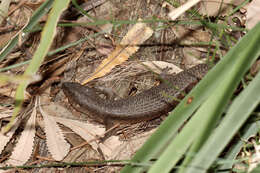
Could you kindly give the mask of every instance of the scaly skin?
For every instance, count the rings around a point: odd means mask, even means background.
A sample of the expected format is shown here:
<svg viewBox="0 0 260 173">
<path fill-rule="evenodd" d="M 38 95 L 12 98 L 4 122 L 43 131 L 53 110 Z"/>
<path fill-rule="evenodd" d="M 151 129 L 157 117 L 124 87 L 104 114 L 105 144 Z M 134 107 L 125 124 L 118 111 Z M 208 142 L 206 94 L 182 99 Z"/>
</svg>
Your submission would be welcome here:
<svg viewBox="0 0 260 173">
<path fill-rule="evenodd" d="M 159 85 L 154 87 L 134 96 L 133 96 L 118 100 L 112 100 L 104 99 L 100 98 L 98 94 L 96 94 L 95 90 L 86 86 L 83 86 L 77 83 L 67 82 L 62 84 L 62 88 L 71 105 L 77 110 L 83 113 L 88 115 L 95 120 L 108 126 L 110 126 L 111 122 L 117 121 L 129 123 L 134 123 L 155 118 L 160 116 L 171 111 L 179 102 L 172 98 L 182 99 L 185 93 L 189 92 L 198 81 L 206 74 L 208 70 L 208 66 L 205 64 L 200 64 L 188 69 L 183 71 L 175 75 L 167 77 L 164 82 Z"/>
</svg>

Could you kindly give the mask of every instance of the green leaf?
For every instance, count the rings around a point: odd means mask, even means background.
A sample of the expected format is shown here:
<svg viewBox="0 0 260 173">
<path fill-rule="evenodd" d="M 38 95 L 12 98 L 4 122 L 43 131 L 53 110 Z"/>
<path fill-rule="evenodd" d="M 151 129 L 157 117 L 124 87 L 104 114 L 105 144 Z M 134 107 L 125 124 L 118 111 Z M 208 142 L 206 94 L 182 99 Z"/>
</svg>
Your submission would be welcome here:
<svg viewBox="0 0 260 173">
<path fill-rule="evenodd" d="M 183 141 L 174 142 L 175 141 L 174 137 L 182 125 L 191 115 L 210 95 L 214 93 L 217 87 L 224 82 L 224 78 L 227 82 L 226 76 L 227 74 L 234 75 L 237 71 L 238 75 L 235 77 L 236 83 L 240 80 L 242 76 L 252 64 L 259 54 L 260 50 L 260 44 L 258 44 L 260 41 L 260 23 L 241 39 L 237 45 L 230 50 L 227 54 L 203 79 L 183 100 L 173 111 L 157 130 L 136 154 L 132 160 L 133 163 L 137 163 L 135 162 L 146 164 L 153 163 L 149 161 L 156 158 L 165 150 L 171 141 L 173 141 L 174 145 L 180 145 L 181 148 L 175 148 L 175 152 L 171 154 L 173 160 L 168 160 L 164 159 L 166 163 L 162 164 L 161 157 L 157 162 L 153 170 L 160 170 L 160 172 L 166 172 L 173 168 L 175 164 L 172 164 L 181 158 L 194 139 L 193 137 L 184 139 L 185 135 L 190 136 L 187 132 L 182 134 Z M 138 167 L 130 165 L 126 165 L 122 172 L 140 172 L 148 169 L 146 167 Z M 190 104 L 187 104 L 189 98 L 194 98 Z M 196 133 L 197 129 L 194 130 L 189 132 L 192 134 Z M 197 128 L 200 128 L 200 121 L 198 125 L 197 123 Z M 174 156 L 178 154 L 178 157 Z M 160 164 L 159 166 L 158 161 Z"/>
<path fill-rule="evenodd" d="M 196 155 L 194 159 L 188 167 L 187 171 L 185 172 L 201 173 L 206 171 L 217 158 L 217 157 L 224 148 L 243 124 L 249 117 L 254 109 L 255 109 L 260 102 L 260 91 L 259 93 L 260 85 L 260 72 L 244 91 L 235 99 L 228 110 L 228 111 L 221 123 Z"/>
</svg>

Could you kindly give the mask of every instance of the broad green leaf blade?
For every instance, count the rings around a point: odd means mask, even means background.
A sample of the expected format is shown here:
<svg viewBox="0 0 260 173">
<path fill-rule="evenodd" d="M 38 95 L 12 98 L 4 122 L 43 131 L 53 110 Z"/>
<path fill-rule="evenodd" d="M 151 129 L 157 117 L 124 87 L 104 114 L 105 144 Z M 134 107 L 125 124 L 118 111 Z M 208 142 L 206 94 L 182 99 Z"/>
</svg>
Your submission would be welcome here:
<svg viewBox="0 0 260 173">
<path fill-rule="evenodd" d="M 236 63 L 232 69 L 235 69 L 230 72 L 218 87 L 210 97 L 202 106 L 194 116 L 194 117 L 197 116 L 197 122 L 193 122 L 193 117 L 189 123 L 194 123 L 193 124 L 193 130 L 197 130 L 196 131 L 198 135 L 195 139 L 189 151 L 184 155 L 186 155 L 185 159 L 182 164 L 180 169 L 178 172 L 182 173 L 186 172 L 186 168 L 207 139 L 211 134 L 212 130 L 216 127 L 216 125 L 229 101 L 233 93 L 240 81 L 243 75 L 243 73 L 238 74 L 241 71 L 245 71 L 244 69 L 240 70 L 237 71 L 236 69 L 242 69 L 238 67 L 241 65 L 243 69 L 243 63 Z M 185 139 L 185 138 L 179 141 L 181 144 Z M 200 124 L 200 128 L 197 128 L 198 124 Z M 192 132 L 192 130 L 189 130 L 188 133 Z M 177 143 L 177 137 L 175 140 L 176 140 Z M 175 148 L 175 150 L 177 149 L 179 148 Z M 181 135 L 182 131 L 180 134 Z"/>
<path fill-rule="evenodd" d="M 216 87 L 215 91 L 211 95 L 199 109 L 187 124 L 177 136 L 165 150 L 149 171 L 149 173 L 164 172 L 169 172 L 182 157 L 190 145 L 192 141 L 194 141 L 191 150 L 186 157 L 190 161 L 198 151 L 203 144 L 203 142 L 207 139 L 222 113 L 232 95 L 234 91 L 241 79 L 247 69 L 243 69 L 244 61 L 241 57 L 233 66 L 229 73 L 226 74 L 224 80 Z M 198 125 L 200 126 L 198 129 Z M 171 153 L 175 153 L 174 155 Z"/>
<path fill-rule="evenodd" d="M 259 54 L 260 38 L 259 40 L 260 30 L 260 23 L 241 39 L 237 45 L 230 50 L 227 54 L 204 78 L 182 101 L 170 114 L 164 122 L 160 126 L 156 132 L 152 135 L 139 151 L 135 155 L 132 160 L 133 163 L 141 163 L 148 164 L 150 160 L 155 159 L 162 152 L 169 142 L 176 134 L 178 130 L 185 121 L 211 93 L 214 93 L 215 88 L 218 84 L 222 82 L 226 74 L 232 69 L 234 62 L 241 58 L 246 59 L 246 63 L 244 65 L 244 69 L 248 69 L 257 57 Z M 148 168 L 146 167 L 128 165 L 121 171 L 124 173 L 134 172 L 139 172 L 143 171 Z M 250 49 L 253 50 L 250 55 L 246 55 L 242 52 L 246 49 Z M 189 98 L 193 98 L 193 101 L 189 104 L 187 104 Z"/>
<path fill-rule="evenodd" d="M 255 78 L 243 92 L 235 99 L 221 123 L 210 137 L 191 163 L 186 171 L 186 172 L 199 173 L 206 172 L 211 165 L 224 148 L 232 138 L 238 130 L 248 118 L 260 102 L 260 91 L 259 93 L 260 85 L 260 73 L 255 77 Z"/>
<path fill-rule="evenodd" d="M 216 98 L 215 100 L 212 100 L 206 108 L 207 109 L 209 110 L 204 112 L 208 116 L 212 115 L 211 120 L 209 120 L 209 122 L 205 124 L 205 129 L 199 128 L 201 132 L 192 145 L 189 151 L 186 155 L 185 159 L 182 164 L 181 168 L 179 172 L 182 173 L 186 172 L 186 168 L 199 150 L 203 145 L 207 139 L 211 134 L 212 130 L 214 130 L 215 126 L 218 122 L 216 120 L 220 118 L 222 114 L 221 110 L 224 110 L 225 107 L 232 95 L 237 85 L 240 81 L 243 75 L 248 69 L 244 67 L 245 63 L 247 63 L 247 61 L 246 57 L 249 57 L 253 51 L 257 53 L 258 52 L 260 52 L 260 50 L 258 49 L 253 49 L 249 47 L 246 49 L 241 53 L 241 58 L 244 54 L 244 57 L 236 60 L 235 64 L 232 68 L 230 77 L 226 78 L 228 80 L 222 81 L 221 88 L 221 89 L 214 92 L 212 96 Z M 213 107 L 214 106 L 210 107 L 212 105 L 216 106 L 215 113 L 214 112 Z M 227 77 L 230 74 L 226 74 Z M 218 96 L 222 96 L 221 95 L 223 96 L 218 98 Z M 204 119 L 201 120 L 204 122 Z M 219 93 L 217 92 L 220 91 Z"/>
<path fill-rule="evenodd" d="M 29 65 L 24 73 L 24 75 L 29 76 L 31 76 L 35 74 L 43 61 L 45 56 L 46 56 L 50 47 L 56 32 L 56 28 L 58 21 L 59 18 L 61 14 L 67 7 L 70 1 L 71 0 L 58 0 L 54 1 L 52 10 L 51 10 L 46 23 L 42 32 L 41 37 L 40 43 Z M 24 81 L 18 86 L 15 97 L 16 103 L 15 101 L 15 106 L 12 117 L 9 123 L 2 129 L 2 133 L 6 133 L 11 127 L 14 120 L 18 114 L 21 108 L 24 98 L 24 92 L 28 84 L 28 81 Z"/>
</svg>

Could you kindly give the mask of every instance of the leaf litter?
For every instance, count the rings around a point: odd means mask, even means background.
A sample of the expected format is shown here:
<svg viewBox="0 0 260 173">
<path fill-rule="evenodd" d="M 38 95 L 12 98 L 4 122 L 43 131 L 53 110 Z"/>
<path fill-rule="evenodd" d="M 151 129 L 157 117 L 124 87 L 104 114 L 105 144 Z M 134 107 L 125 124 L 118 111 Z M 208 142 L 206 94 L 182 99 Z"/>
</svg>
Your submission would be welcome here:
<svg viewBox="0 0 260 173">
<path fill-rule="evenodd" d="M 101 148 L 106 159 L 126 159 L 132 156 L 135 152 L 144 142 L 152 131 L 138 134 L 131 140 L 123 140 L 118 136 L 113 136 L 100 145 L 96 140 L 106 132 L 102 125 L 92 124 L 75 116 L 80 114 L 74 112 L 71 116 L 67 117 L 62 115 L 68 114 L 69 110 L 50 100 L 40 96 L 41 103 L 36 102 L 31 114 L 10 157 L 8 158 L 6 163 L 17 165 L 26 163 L 30 158 L 33 148 L 35 133 L 35 129 L 34 125 L 36 113 L 36 106 L 41 114 L 36 116 L 43 116 L 44 128 L 48 149 L 50 153 L 55 160 L 62 160 L 69 155 L 72 146 L 65 137 L 64 130 L 62 130 L 61 125 L 69 127 L 71 131 L 77 134 L 83 139 L 82 143 L 89 143 L 95 151 Z M 108 56 L 100 62 L 97 55 L 90 50 L 91 46 L 85 48 L 89 51 L 86 56 L 85 62 L 94 62 L 95 65 L 100 64 L 99 66 L 91 70 L 89 64 L 80 64 L 88 67 L 88 73 L 80 72 L 83 77 L 76 79 L 82 83 L 86 83 L 93 79 L 100 78 L 97 82 L 97 84 L 101 81 L 107 78 L 107 83 L 113 83 L 113 76 L 116 76 L 113 71 L 119 67 L 127 66 L 131 56 L 138 57 L 145 65 L 154 70 L 159 66 L 161 68 L 168 66 L 176 67 L 171 59 L 167 59 L 167 62 L 163 61 L 159 61 L 154 57 L 158 56 L 158 50 L 154 49 L 148 49 L 148 51 L 142 47 L 142 43 L 153 43 L 158 41 L 151 37 L 153 33 L 159 35 L 168 34 L 162 30 L 157 30 L 153 27 L 143 23 L 138 23 L 130 29 L 122 27 L 123 32 L 119 34 L 112 29 L 111 25 L 109 26 L 111 31 L 120 35 L 123 39 L 116 44 L 116 48 L 111 52 L 101 47 L 97 47 L 99 53 L 103 54 L 108 53 Z M 170 29 L 174 31 L 177 36 L 179 35 L 179 40 L 183 41 L 181 44 L 185 46 L 188 45 L 189 49 L 187 47 L 184 54 L 185 59 L 182 63 L 186 64 L 195 64 L 200 61 L 195 57 L 201 57 L 202 53 L 213 50 L 208 48 L 196 47 L 189 46 L 198 41 L 196 38 L 206 38 L 200 41 L 211 41 L 210 35 L 210 31 L 191 27 L 187 27 L 188 33 L 182 34 L 183 29 L 172 26 L 164 30 Z M 4 151 L 5 147 L 15 133 L 22 119 L 17 119 L 15 125 L 10 132 L 5 135 L 0 134 L 0 151 Z M 142 14 L 141 8 L 142 2 L 129 1 L 125 4 L 131 6 L 136 5 L 135 9 L 128 8 L 131 13 Z M 248 13 L 247 25 L 249 29 L 252 27 L 259 16 L 253 10 Z M 214 12 L 210 6 L 203 4 L 199 10 L 202 15 L 215 16 Z M 131 66 L 139 70 L 131 74 L 134 79 L 134 75 L 144 71 L 149 72 L 138 61 L 137 65 Z M 11 112 L 3 107 L 5 111 L 0 108 L 0 119 L 6 119 Z M 112 18 L 118 16 L 118 20 L 128 19 L 128 16 L 120 15 L 120 12 L 115 12 L 115 14 L 111 14 Z M 197 36 L 191 35 L 191 39 L 182 39 L 193 31 L 199 32 Z M 30 146 L 27 150 L 23 150 L 24 154 L 18 155 L 23 145 Z M 147 5 L 156 12 L 159 7 L 152 3 Z M 229 6 L 221 15 L 225 16 L 231 12 Z M 115 5 L 110 2 L 106 2 L 95 10 L 102 8 L 109 4 Z M 63 66 L 60 71 L 52 74 L 59 75 L 66 69 Z M 73 59 L 73 51 L 78 52 L 79 48 L 71 49 L 72 55 L 69 60 Z M 223 1 L 233 7 L 239 4 L 234 4 L 230 1 Z M 0 67 L 6 67 L 11 61 L 5 61 Z M 179 51 L 168 57 L 178 58 Z M 245 8 L 252 8 L 252 6 L 259 7 L 251 2 L 251 7 L 242 7 Z M 57 34 L 57 38 L 61 37 L 62 30 Z M 11 93 L 13 86 L 10 85 L 8 93 Z M 122 75 L 130 76 L 126 70 Z M 18 72 L 11 70 L 9 72 L 19 73 L 21 69 L 18 69 Z M 79 64 L 82 58 L 76 57 Z M 144 56 L 149 58 L 143 60 L 142 52 Z M 157 13 L 151 15 L 164 13 L 161 11 Z M 13 63 L 18 58 L 13 58 Z M 96 43 L 90 41 L 93 46 Z M 39 73 L 45 74 L 44 70 Z M 164 17 L 172 11 L 166 13 Z M 147 18 L 145 14 L 142 18 Z M 181 66 L 181 62 L 176 64 Z M 92 31 L 86 34 L 92 34 Z M 123 154 L 124 151 L 130 151 Z M 46 95 L 50 95 L 49 91 Z M 13 93 L 9 96 L 13 97 Z M 113 43 L 116 42 L 111 39 Z M 80 71 L 76 71 L 76 74 Z M 168 53 L 167 49 L 165 52 Z"/>
</svg>

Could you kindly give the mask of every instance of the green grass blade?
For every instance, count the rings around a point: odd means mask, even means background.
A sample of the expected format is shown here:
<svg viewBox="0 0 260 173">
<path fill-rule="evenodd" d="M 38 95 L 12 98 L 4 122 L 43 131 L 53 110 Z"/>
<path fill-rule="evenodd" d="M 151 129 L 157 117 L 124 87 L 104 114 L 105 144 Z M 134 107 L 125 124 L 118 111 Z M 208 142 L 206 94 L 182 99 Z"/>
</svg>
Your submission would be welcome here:
<svg viewBox="0 0 260 173">
<path fill-rule="evenodd" d="M 41 35 L 41 40 L 39 45 L 33 57 L 31 62 L 25 72 L 25 74 L 29 75 L 30 74 L 35 74 L 40 66 L 42 61 L 44 60 L 44 58 L 47 54 L 53 40 L 56 32 L 56 28 L 58 21 L 59 18 L 62 12 L 63 11 L 67 8 L 68 4 L 71 1 L 67 0 L 55 0 L 53 6 L 52 10 L 51 10 L 47 21 Z"/>
<path fill-rule="evenodd" d="M 253 123 L 247 124 L 244 128 L 243 126 L 243 131 L 241 132 L 241 136 L 239 140 L 235 145 L 231 146 L 231 149 L 225 155 L 225 159 L 224 157 L 225 162 L 222 161 L 222 163 L 217 162 L 218 165 L 222 165 L 217 169 L 221 171 L 221 173 L 229 173 L 232 168 L 234 163 L 237 162 L 235 159 L 240 151 L 241 151 L 241 148 L 245 145 L 245 141 L 247 141 L 250 137 L 254 136 L 259 132 L 260 126 L 260 122 L 258 121 Z M 228 171 L 223 171 L 223 170 L 227 170 Z"/>
<path fill-rule="evenodd" d="M 238 72 L 243 70 L 236 71 L 238 70 L 232 70 L 230 74 L 227 74 L 225 79 L 223 80 L 223 84 L 219 85 L 217 89 L 215 91 L 210 97 L 202 106 L 194 116 L 194 117 L 197 116 L 197 123 L 196 120 L 193 124 L 193 129 L 188 130 L 188 134 L 189 133 L 193 130 L 195 130 L 200 135 L 196 137 L 196 138 L 185 158 L 179 171 L 180 173 L 184 173 L 186 169 L 186 168 L 204 143 L 210 135 L 212 131 L 215 128 L 219 118 L 220 118 L 232 95 L 237 86 L 241 79 L 236 76 L 240 76 L 242 79 L 242 74 L 238 75 Z M 243 66 L 243 62 L 242 64 L 240 63 L 241 64 L 236 64 L 238 65 L 232 68 L 234 69 L 239 69 L 239 66 Z M 185 138 L 179 141 L 181 144 L 185 139 Z M 200 124 L 200 128 L 197 128 L 198 124 Z M 192 117 L 192 120 L 188 123 L 192 123 L 193 119 Z M 192 136 L 196 136 L 193 133 Z"/>
<path fill-rule="evenodd" d="M 232 67 L 237 60 L 242 58 L 246 61 L 244 65 L 244 70 L 248 69 L 257 57 L 259 54 L 259 44 L 260 40 L 259 37 L 260 27 L 260 23 L 241 39 L 237 45 L 230 50 L 227 54 L 205 77 L 182 101 L 173 111 L 161 125 L 158 129 L 148 140 L 132 159 L 132 162 L 137 163 L 135 162 L 147 164 L 151 159 L 155 159 L 162 151 L 167 145 L 177 132 L 178 130 L 185 121 L 212 92 L 213 94 L 216 87 L 220 83 L 221 83 Z M 133 172 L 140 172 L 147 169 L 147 167 L 139 167 L 128 165 L 121 171 L 126 173 Z M 246 52 L 246 57 L 244 50 L 249 48 L 258 51 Z M 188 98 L 193 98 L 192 104 L 187 104 Z M 244 73 L 245 71 L 241 72 Z"/>
<path fill-rule="evenodd" d="M 186 164 L 192 159 L 194 154 L 200 149 L 203 144 L 203 142 L 207 139 L 222 113 L 237 86 L 240 81 L 246 70 L 242 69 L 244 61 L 241 60 L 236 62 L 233 66 L 231 71 L 227 74 L 221 84 L 218 85 L 214 92 L 199 109 L 187 124 L 162 154 L 149 171 L 150 173 L 163 172 L 169 172 L 182 157 L 192 142 L 195 141 L 192 146 L 191 151 L 186 155 L 187 160 Z M 198 125 L 200 126 L 198 129 Z M 181 171 L 184 172 L 184 170 Z"/>
<path fill-rule="evenodd" d="M 69 48 L 77 45 L 81 43 L 87 41 L 85 40 L 90 40 L 92 38 L 98 37 L 97 36 L 105 33 L 106 32 L 102 32 L 102 31 L 91 35 L 89 35 L 74 42 L 72 42 L 68 44 L 58 48 L 54 50 L 48 52 L 48 56 L 51 56 L 61 51 L 63 51 Z"/>
<path fill-rule="evenodd" d="M 259 90 L 260 86 L 260 73 L 255 77 L 255 78 L 243 92 L 235 99 L 221 123 L 205 144 L 201 149 L 189 166 L 186 172 L 201 173 L 206 171 L 217 158 L 217 157 L 224 148 L 232 138 L 238 130 L 248 118 L 256 107 L 260 102 L 260 94 Z"/>
<path fill-rule="evenodd" d="M 24 29 L 23 32 L 27 33 L 28 32 L 32 29 L 33 29 L 34 25 L 35 27 L 37 23 L 38 24 L 39 19 L 47 13 L 51 8 L 54 1 L 55 0 L 46 0 L 40 7 L 36 9 L 32 15 L 32 16 L 28 24 Z"/>
<path fill-rule="evenodd" d="M 46 0 L 33 14 L 28 24 L 27 25 L 23 30 L 24 33 L 26 33 L 30 31 L 38 22 L 40 18 L 48 12 L 51 7 L 52 4 L 54 0 Z M 16 45 L 18 42 L 18 35 L 14 37 L 0 53 L 0 62 L 9 54 Z"/>
<path fill-rule="evenodd" d="M 12 65 L 2 68 L 0 68 L 0 72 L 6 71 L 14 68 L 19 67 L 23 65 L 27 64 L 32 60 L 28 60 L 26 61 Z"/>
<path fill-rule="evenodd" d="M 56 28 L 58 21 L 59 18 L 62 12 L 62 11 L 66 9 L 70 1 L 71 0 L 55 0 L 54 4 L 53 2 L 53 7 L 49 14 L 48 19 L 46 23 L 42 32 L 41 37 L 40 43 L 31 61 L 24 74 L 26 76 L 31 76 L 35 74 L 39 68 L 44 59 L 44 58 L 47 54 L 52 42 L 56 32 Z M 21 108 L 24 98 L 24 92 L 28 84 L 28 81 L 24 81 L 18 86 L 15 97 L 16 103 L 15 101 L 15 106 L 11 120 L 2 130 L 2 134 L 8 131 L 11 127 L 14 120 L 18 114 Z"/>
<path fill-rule="evenodd" d="M 8 43 L 6 47 L 3 48 L 0 52 L 0 63 L 3 59 L 4 61 L 4 59 L 12 50 L 16 45 L 18 42 L 18 36 L 15 37 Z"/>
</svg>

